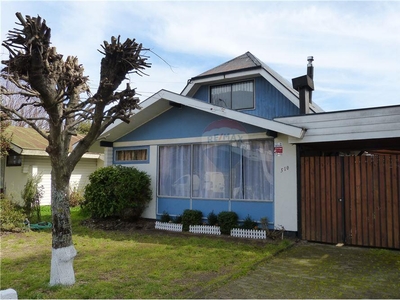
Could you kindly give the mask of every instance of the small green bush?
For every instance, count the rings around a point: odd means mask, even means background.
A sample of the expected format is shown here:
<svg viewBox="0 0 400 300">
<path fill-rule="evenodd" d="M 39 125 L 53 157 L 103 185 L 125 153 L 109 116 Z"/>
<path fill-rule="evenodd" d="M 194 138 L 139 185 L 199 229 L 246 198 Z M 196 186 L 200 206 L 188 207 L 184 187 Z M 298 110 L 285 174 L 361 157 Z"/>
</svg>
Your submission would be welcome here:
<svg viewBox="0 0 400 300">
<path fill-rule="evenodd" d="M 207 217 L 208 223 L 208 225 L 213 226 L 217 224 L 218 224 L 218 216 L 213 212 L 215 211 L 213 211 L 209 213 Z"/>
<path fill-rule="evenodd" d="M 23 211 L 23 209 L 15 204 L 9 199 L 0 197 L 0 229 L 3 231 L 19 231 L 23 230 L 25 226 L 24 223 L 26 216 Z"/>
<path fill-rule="evenodd" d="M 29 177 L 22 191 L 21 192 L 21 196 L 24 201 L 24 211 L 27 217 L 31 222 L 31 223 L 35 221 L 39 222 L 41 221 L 40 206 L 40 201 L 43 196 L 44 192 L 44 185 L 39 185 L 42 179 L 42 175 L 35 175 Z M 36 216 L 36 220 L 34 220 L 34 212 Z"/>
<path fill-rule="evenodd" d="M 169 212 L 164 211 L 162 215 L 161 216 L 160 220 L 161 222 L 165 222 L 167 223 L 171 221 L 171 218 L 169 214 L 167 213 Z"/>
<path fill-rule="evenodd" d="M 250 216 L 251 215 L 248 215 L 243 222 L 243 223 L 240 227 L 244 229 L 255 229 L 257 225 L 257 222 L 254 221 Z"/>
<path fill-rule="evenodd" d="M 203 215 L 201 211 L 197 210 L 193 210 L 187 209 L 183 212 L 182 219 L 183 231 L 189 231 L 189 226 L 192 225 L 201 225 L 202 223 L 202 219 Z"/>
<path fill-rule="evenodd" d="M 147 173 L 140 171 L 135 168 L 122 166 L 108 166 L 97 170 L 89 176 L 90 183 L 85 187 L 84 194 L 85 199 L 81 206 L 86 211 L 90 213 L 92 217 L 96 218 L 117 217 L 127 221 L 133 221 L 140 217 L 147 205 L 151 200 L 152 192 L 150 186 L 151 182 L 150 177 Z"/>
<path fill-rule="evenodd" d="M 223 211 L 218 214 L 218 223 L 220 227 L 221 233 L 224 234 L 229 235 L 232 228 L 236 228 L 238 225 L 238 216 L 235 212 Z"/>
</svg>

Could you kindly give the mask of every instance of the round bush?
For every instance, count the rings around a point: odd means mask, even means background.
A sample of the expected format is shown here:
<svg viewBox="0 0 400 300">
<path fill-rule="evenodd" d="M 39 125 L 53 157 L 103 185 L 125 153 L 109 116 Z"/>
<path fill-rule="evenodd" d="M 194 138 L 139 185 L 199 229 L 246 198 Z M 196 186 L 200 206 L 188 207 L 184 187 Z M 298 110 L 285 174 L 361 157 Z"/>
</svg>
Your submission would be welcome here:
<svg viewBox="0 0 400 300">
<path fill-rule="evenodd" d="M 236 228 L 238 225 L 238 216 L 235 212 L 229 211 L 223 211 L 218 214 L 218 223 L 220 227 L 221 233 L 224 234 L 229 235 L 232 228 Z"/>
<path fill-rule="evenodd" d="M 89 176 L 89 184 L 85 187 L 84 194 L 85 199 L 81 206 L 85 210 L 89 212 L 93 218 L 119 217 L 125 220 L 133 221 L 140 217 L 147 205 L 151 200 L 152 193 L 150 186 L 151 180 L 148 174 L 135 168 L 122 166 L 109 166 L 97 170 Z"/>
</svg>

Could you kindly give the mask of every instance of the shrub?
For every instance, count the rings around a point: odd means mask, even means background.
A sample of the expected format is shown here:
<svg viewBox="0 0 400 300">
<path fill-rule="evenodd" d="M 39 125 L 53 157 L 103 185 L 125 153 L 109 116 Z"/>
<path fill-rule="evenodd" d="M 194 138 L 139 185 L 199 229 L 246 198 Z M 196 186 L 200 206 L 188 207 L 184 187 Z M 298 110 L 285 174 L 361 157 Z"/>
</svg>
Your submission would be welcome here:
<svg viewBox="0 0 400 300">
<path fill-rule="evenodd" d="M 74 187 L 70 190 L 69 201 L 70 207 L 75 207 L 83 203 L 84 199 L 83 193 L 76 187 Z"/>
<path fill-rule="evenodd" d="M 224 234 L 229 235 L 232 228 L 234 228 L 238 226 L 238 216 L 235 212 L 223 211 L 218 214 L 218 223 L 220 227 L 221 233 Z"/>
<path fill-rule="evenodd" d="M 35 175 L 28 178 L 23 190 L 21 192 L 21 196 L 24 201 L 24 210 L 27 217 L 30 221 L 33 217 L 33 214 L 35 211 L 36 215 L 37 222 L 41 222 L 40 205 L 40 201 L 43 196 L 44 192 L 44 186 L 42 185 L 39 186 L 42 176 L 40 175 Z"/>
<path fill-rule="evenodd" d="M 21 231 L 24 227 L 24 221 L 26 217 L 24 213 L 22 208 L 13 203 L 11 200 L 0 197 L 0 229 L 3 231 Z"/>
<path fill-rule="evenodd" d="M 160 222 L 161 220 L 161 222 L 165 222 L 167 223 L 171 221 L 171 218 L 169 214 L 168 214 L 165 210 L 161 216 Z"/>
<path fill-rule="evenodd" d="M 256 225 L 257 227 L 257 222 L 254 221 L 250 216 L 251 215 L 248 215 L 243 222 L 243 225 L 242 223 L 241 228 L 246 229 L 255 229 Z"/>
<path fill-rule="evenodd" d="M 201 225 L 202 223 L 202 219 L 203 215 L 201 211 L 197 210 L 193 210 L 187 209 L 183 212 L 182 219 L 183 231 L 189 231 L 189 226 L 192 225 Z"/>
<path fill-rule="evenodd" d="M 173 223 L 180 224 L 182 223 L 182 216 L 180 215 L 178 215 L 174 218 Z"/>
<path fill-rule="evenodd" d="M 84 194 L 85 199 L 81 206 L 86 211 L 90 213 L 93 218 L 119 217 L 125 220 L 132 221 L 140 217 L 147 205 L 151 199 L 150 176 L 146 173 L 130 167 L 120 166 L 108 166 L 97 170 L 89 176 L 90 183 L 85 187 Z"/>
<path fill-rule="evenodd" d="M 208 225 L 214 226 L 214 225 L 218 224 L 218 216 L 213 212 L 215 211 L 213 211 L 209 213 L 207 217 L 208 223 Z"/>
</svg>

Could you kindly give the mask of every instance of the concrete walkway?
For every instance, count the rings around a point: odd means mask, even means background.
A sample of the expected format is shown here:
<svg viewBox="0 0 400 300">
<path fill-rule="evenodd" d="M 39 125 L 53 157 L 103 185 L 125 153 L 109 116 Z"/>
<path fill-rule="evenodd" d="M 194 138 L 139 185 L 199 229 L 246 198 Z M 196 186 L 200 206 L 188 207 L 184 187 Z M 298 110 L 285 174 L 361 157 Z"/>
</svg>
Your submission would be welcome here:
<svg viewBox="0 0 400 300">
<path fill-rule="evenodd" d="M 198 295 L 198 298 L 242 299 L 247 298 L 259 299 L 276 298 L 282 299 L 295 298 L 369 298 L 387 298 L 400 298 L 400 251 L 345 246 L 341 247 L 312 243 L 301 243 L 256 266 L 254 270 L 245 276 L 230 282 L 211 291 L 204 292 Z"/>
</svg>

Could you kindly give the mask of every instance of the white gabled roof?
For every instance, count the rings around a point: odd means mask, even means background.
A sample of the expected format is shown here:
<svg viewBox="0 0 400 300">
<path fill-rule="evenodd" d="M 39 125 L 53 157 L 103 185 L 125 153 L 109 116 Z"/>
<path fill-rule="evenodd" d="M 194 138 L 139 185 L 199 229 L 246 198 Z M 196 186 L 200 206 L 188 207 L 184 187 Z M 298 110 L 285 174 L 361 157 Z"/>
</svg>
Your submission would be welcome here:
<svg viewBox="0 0 400 300">
<path fill-rule="evenodd" d="M 184 89 L 181 93 L 182 95 L 192 97 L 203 84 L 217 84 L 228 79 L 235 80 L 243 80 L 247 78 L 253 78 L 256 76 L 261 76 L 276 88 L 281 93 L 292 102 L 295 106 L 299 107 L 299 94 L 297 90 L 293 89 L 289 81 L 288 81 L 262 61 L 249 52 L 246 53 L 190 79 Z M 319 106 L 314 103 L 311 103 L 310 107 L 313 112 L 322 112 L 323 110 Z"/>
<path fill-rule="evenodd" d="M 112 128 L 105 132 L 99 137 L 98 141 L 115 141 L 153 119 L 171 108 L 170 102 L 182 105 L 215 115 L 262 128 L 291 136 L 297 138 L 301 138 L 304 134 L 304 129 L 300 127 L 289 125 L 279 122 L 254 116 L 206 103 L 202 101 L 187 97 L 165 90 L 161 90 L 147 99 L 140 104 L 141 108 L 140 110 L 136 110 L 134 115 L 130 119 L 130 123 L 128 124 L 120 122 Z"/>
</svg>

